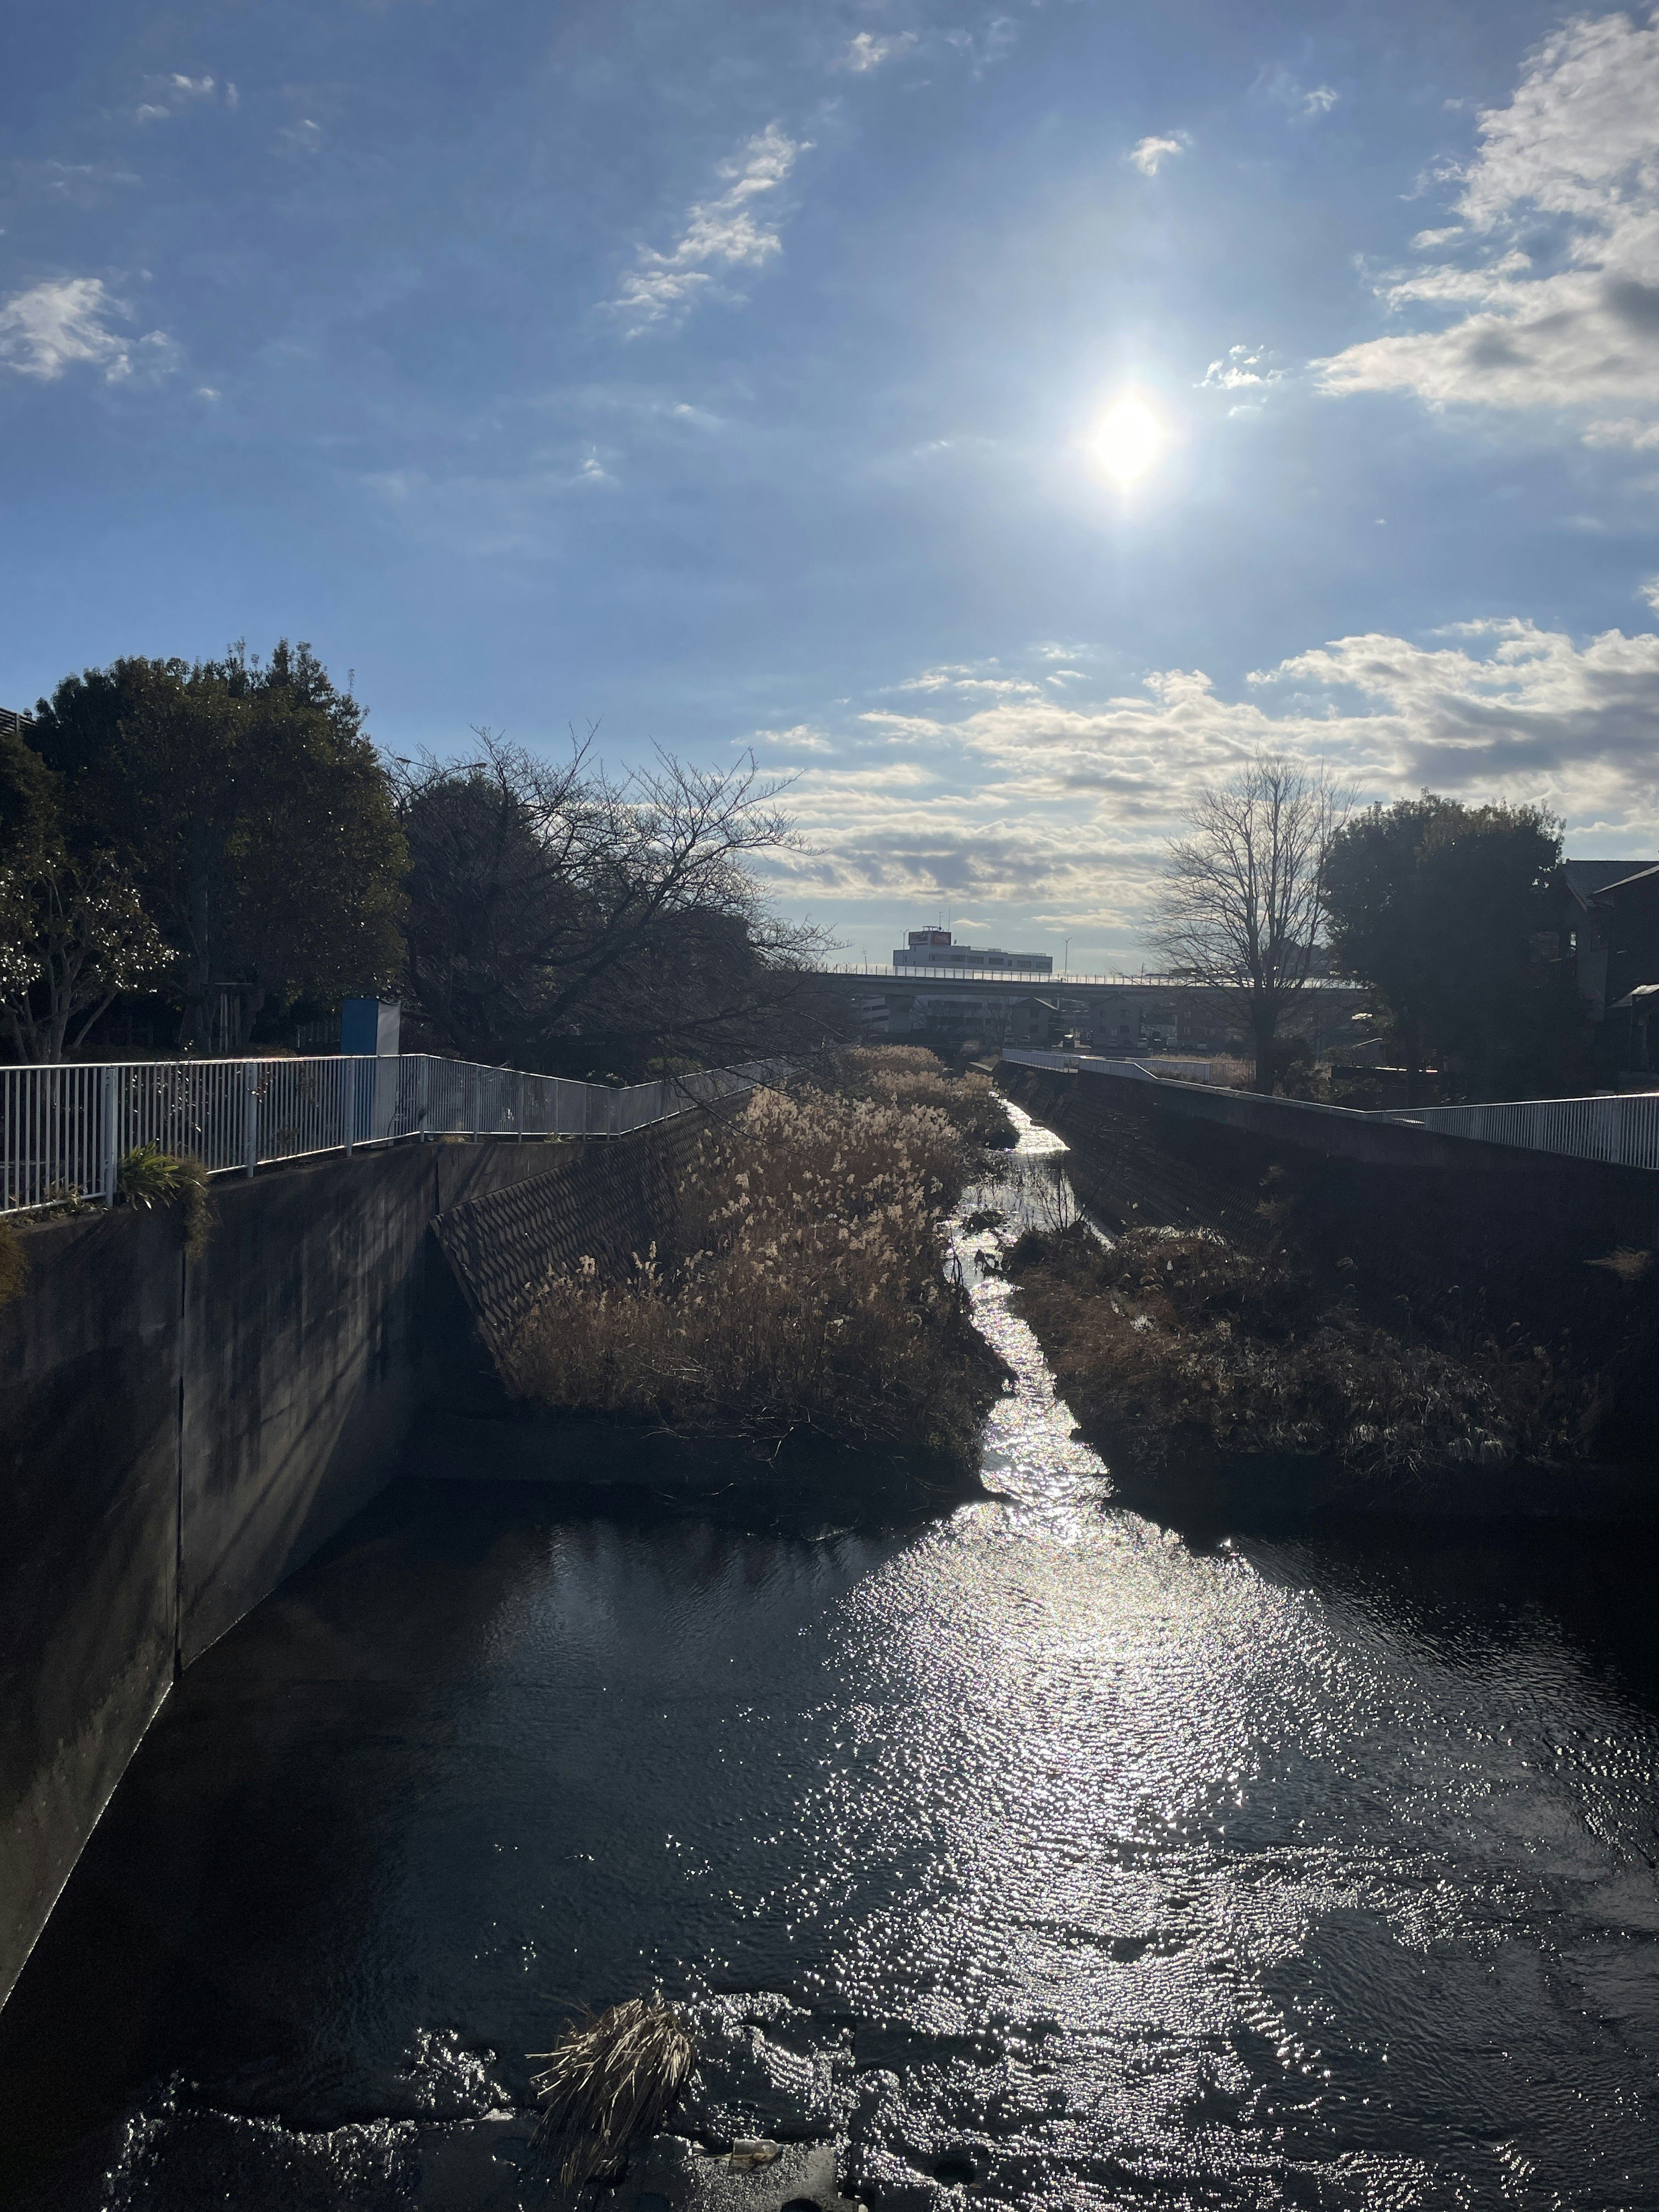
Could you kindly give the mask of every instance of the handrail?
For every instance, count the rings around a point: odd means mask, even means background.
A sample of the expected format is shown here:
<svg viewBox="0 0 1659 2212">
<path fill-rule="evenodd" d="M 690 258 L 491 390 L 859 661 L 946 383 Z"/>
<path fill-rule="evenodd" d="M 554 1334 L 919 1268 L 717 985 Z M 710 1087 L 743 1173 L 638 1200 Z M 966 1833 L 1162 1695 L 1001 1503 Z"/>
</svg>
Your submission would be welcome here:
<svg viewBox="0 0 1659 2212">
<path fill-rule="evenodd" d="M 619 1088 L 421 1054 L 372 1056 L 318 1056 L 0 1066 L 0 1212 L 23 1212 L 72 1200 L 113 1202 L 121 1158 L 146 1143 L 202 1163 L 210 1174 L 253 1173 L 257 1166 L 336 1151 L 449 1135 L 527 1137 L 620 1135 L 782 1077 L 787 1063 L 769 1060 Z"/>
<path fill-rule="evenodd" d="M 812 971 L 822 975 L 882 980 L 1018 983 L 1029 989 L 1039 985 L 1049 991 L 1075 987 L 1148 989 L 1218 994 L 1225 987 L 1194 981 L 1189 977 L 1157 974 L 1092 974 L 973 969 L 945 963 L 915 965 L 826 963 Z M 1308 978 L 1297 989 L 1312 994 L 1332 991 L 1351 996 L 1363 994 L 1368 987 L 1345 978 Z"/>
<path fill-rule="evenodd" d="M 1647 1093 L 1595 1095 L 1570 1099 L 1504 1101 L 1465 1106 L 1360 1110 L 1304 1101 L 1276 1100 L 1270 1103 L 1295 1115 L 1324 1115 L 1419 1127 L 1433 1133 L 1650 1170 L 1659 1170 L 1659 1091 Z M 1060 1072 L 1099 1073 L 1144 1079 L 1175 1080 L 1156 1064 L 1110 1060 L 1085 1054 L 1005 1048 L 1003 1060 Z"/>
</svg>

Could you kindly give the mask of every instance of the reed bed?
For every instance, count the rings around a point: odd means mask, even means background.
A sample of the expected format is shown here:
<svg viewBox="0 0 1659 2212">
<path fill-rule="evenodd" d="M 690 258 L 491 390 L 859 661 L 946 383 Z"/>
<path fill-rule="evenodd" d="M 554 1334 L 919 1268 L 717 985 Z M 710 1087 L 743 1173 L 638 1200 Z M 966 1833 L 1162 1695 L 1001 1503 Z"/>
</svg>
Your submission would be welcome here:
<svg viewBox="0 0 1659 2212">
<path fill-rule="evenodd" d="M 789 1437 L 812 1435 L 856 1449 L 913 1454 L 960 1468 L 974 1463 L 983 1415 L 1002 1383 L 1004 1369 L 972 1324 L 966 1292 L 946 1258 L 945 1221 L 975 1162 L 975 1147 L 941 1106 L 904 1095 L 908 1067 L 875 1067 L 862 1066 L 863 1097 L 814 1086 L 756 1093 L 739 1116 L 706 1130 L 684 1190 L 677 1250 L 636 1256 L 629 1280 L 606 1283 L 591 1260 L 549 1280 L 505 1363 L 509 1385 L 539 1404 L 641 1418 L 682 1436 L 732 1440 L 772 1454 Z M 884 1077 L 900 1095 L 877 1095 Z"/>
<path fill-rule="evenodd" d="M 941 1113 L 969 1143 L 998 1149 L 1012 1146 L 1016 1133 L 988 1075 L 973 1068 L 952 1074 L 933 1052 L 923 1048 L 890 1046 L 848 1048 L 837 1054 L 826 1070 L 825 1085 L 844 1096 L 902 1106 L 926 1106 Z"/>
<path fill-rule="evenodd" d="M 694 2045 L 683 2021 L 659 1996 L 624 2001 L 574 2026 L 549 2052 L 530 2054 L 546 2064 L 532 2080 L 542 2111 L 532 2144 L 537 2158 L 548 2160 L 562 2151 L 558 2179 L 566 2190 L 619 2177 L 630 2143 L 658 2132 L 690 2079 L 695 2061 Z"/>
<path fill-rule="evenodd" d="M 1158 1472 L 1172 1459 L 1316 1456 L 1336 1462 L 1358 1477 L 1394 1482 L 1448 1466 L 1506 1467 L 1522 1458 L 1564 1458 L 1583 1451 L 1581 1411 L 1571 1388 L 1540 1354 L 1504 1354 L 1492 1342 L 1465 1358 L 1366 1321 L 1350 1291 L 1320 1283 L 1291 1252 L 1246 1253 L 1212 1233 L 1140 1229 L 1104 1247 L 1082 1226 L 1025 1233 L 1003 1263 L 1017 1283 L 1016 1305 L 1035 1330 L 1080 1425 L 1137 1472 Z"/>
</svg>

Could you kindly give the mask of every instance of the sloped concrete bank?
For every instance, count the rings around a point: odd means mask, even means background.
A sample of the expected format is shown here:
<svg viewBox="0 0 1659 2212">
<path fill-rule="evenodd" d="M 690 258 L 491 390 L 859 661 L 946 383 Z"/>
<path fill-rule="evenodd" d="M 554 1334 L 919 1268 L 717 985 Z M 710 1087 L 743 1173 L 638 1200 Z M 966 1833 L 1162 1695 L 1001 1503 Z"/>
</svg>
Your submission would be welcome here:
<svg viewBox="0 0 1659 2212">
<path fill-rule="evenodd" d="M 1484 1340 L 1523 1344 L 1585 1380 L 1589 1448 L 1584 1460 L 1559 1465 L 1458 1468 L 1370 1491 L 1340 1468 L 1310 1458 L 1218 1473 L 1195 1449 L 1184 1485 L 1162 1477 L 1146 1510 L 1281 1516 L 1358 1510 L 1435 1515 L 1659 1520 L 1659 1174 L 1449 1137 L 1290 1102 L 1095 1073 L 1066 1074 L 1003 1066 L 999 1087 L 1067 1139 L 1069 1178 L 1084 1202 L 1108 1225 L 1213 1230 L 1247 1250 L 1288 1238 L 1318 1278 L 1355 1289 L 1373 1320 L 1411 1330 L 1454 1352 Z M 1605 1263 L 1626 1254 L 1624 1272 Z"/>
<path fill-rule="evenodd" d="M 551 1259 L 622 1260 L 658 1234 L 672 1208 L 680 1163 L 702 1123 L 694 1114 L 625 1138 L 433 1143 L 289 1166 L 212 1185 L 218 1224 L 201 1259 L 186 1259 L 179 1212 L 99 1210 L 27 1229 L 27 1289 L 0 1314 L 0 1996 L 3 2002 L 92 1828 L 175 1676 L 312 1555 L 403 1468 L 407 1443 L 432 1420 L 497 1409 L 484 1320 L 504 1325 Z M 542 1439 L 539 1472 L 554 1474 L 559 1439 Z M 500 1472 L 477 1449 L 461 1472 Z"/>
</svg>

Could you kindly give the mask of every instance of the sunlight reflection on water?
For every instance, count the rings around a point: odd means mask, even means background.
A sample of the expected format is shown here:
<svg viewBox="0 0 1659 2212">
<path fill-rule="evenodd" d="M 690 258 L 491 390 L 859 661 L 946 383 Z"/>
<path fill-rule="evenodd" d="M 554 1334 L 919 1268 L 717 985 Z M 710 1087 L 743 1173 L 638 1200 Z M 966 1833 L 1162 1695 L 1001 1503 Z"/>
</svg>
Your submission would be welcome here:
<svg viewBox="0 0 1659 2212">
<path fill-rule="evenodd" d="M 1653 1701 L 1593 1646 L 1563 1545 L 1532 1554 L 1475 1533 L 1194 1547 L 1111 1502 L 1109 1473 L 1082 1443 L 1002 1281 L 973 1267 L 995 1230 L 960 1239 L 980 1322 L 1017 1372 L 986 1444 L 989 1497 L 918 1530 L 781 1538 L 649 1506 L 570 1509 L 553 1493 L 410 1490 L 194 1669 L 122 1790 L 106 1841 L 125 1878 L 176 1896 L 178 1917 L 155 1941 L 178 1985 L 212 1993 L 151 2051 L 153 2070 L 195 2069 L 140 2096 L 140 2128 L 103 2195 L 123 2212 L 218 2203 L 231 2171 L 242 2208 L 314 2202 L 429 2203 L 422 2144 L 469 2114 L 513 2107 L 561 2003 L 607 2001 L 659 1980 L 695 2012 L 704 2072 L 689 2119 L 712 2134 L 804 2129 L 842 2138 L 847 2179 L 881 2212 L 957 2201 L 932 2168 L 953 2147 L 987 2203 L 1047 2207 L 1626 2205 L 1659 2202 L 1652 2106 L 1659 2030 L 1653 1823 L 1659 1768 Z M 1614 1602 L 1621 1566 L 1617 1537 L 1584 1553 L 1592 1619 Z M 1016 1179 L 967 1201 L 1024 1209 L 1044 1186 Z M 1064 1148 L 1027 1123 L 1018 1161 L 1038 1166 Z M 483 2192 L 442 2203 L 519 2203 L 511 2166 Z M 88 1959 L 81 2027 L 113 1999 Z"/>
</svg>

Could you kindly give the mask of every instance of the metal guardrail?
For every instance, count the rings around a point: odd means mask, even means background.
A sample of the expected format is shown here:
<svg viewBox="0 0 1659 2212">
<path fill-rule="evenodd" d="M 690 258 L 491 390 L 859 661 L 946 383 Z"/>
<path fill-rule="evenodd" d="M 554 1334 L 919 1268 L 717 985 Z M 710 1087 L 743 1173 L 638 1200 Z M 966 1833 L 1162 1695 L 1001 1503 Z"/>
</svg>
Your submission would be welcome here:
<svg viewBox="0 0 1659 2212">
<path fill-rule="evenodd" d="M 1152 1069 L 1139 1061 L 1072 1052 L 1068 1053 L 1032 1048 L 1013 1048 L 1004 1046 L 1000 1051 L 1000 1059 L 1017 1064 L 1035 1066 L 1058 1072 L 1076 1072 L 1082 1069 L 1148 1080 L 1155 1079 Z"/>
<path fill-rule="evenodd" d="M 981 969 L 949 963 L 824 963 L 813 971 L 820 975 L 934 985 L 956 981 L 1019 986 L 1027 994 L 1037 990 L 1048 994 L 1076 988 L 1127 989 L 1214 996 L 1218 987 L 1194 981 L 1189 977 L 1156 973 L 1089 973 L 1065 970 L 1049 972 Z M 1370 988 L 1345 978 L 1310 978 L 1300 988 L 1310 994 L 1331 994 L 1346 997 L 1360 997 Z"/>
<path fill-rule="evenodd" d="M 17 1212 L 74 1199 L 113 1202 L 120 1159 L 141 1144 L 202 1162 L 210 1174 L 252 1173 L 258 1165 L 365 1146 L 442 1136 L 620 1135 L 781 1077 L 787 1064 L 770 1060 L 620 1089 L 421 1054 L 78 1064 L 0 1067 L 0 1212 Z"/>
<path fill-rule="evenodd" d="M 1503 1102 L 1461 1107 L 1395 1109 L 1370 1117 L 1424 1127 L 1437 1133 L 1644 1169 L 1659 1170 L 1659 1094 L 1638 1094 L 1557 1100 Z"/>
<path fill-rule="evenodd" d="M 1304 1102 L 1281 1102 L 1300 1113 L 1339 1114 L 1356 1120 L 1386 1121 L 1442 1134 L 1647 1170 L 1659 1170 L 1659 1092 L 1552 1100 L 1501 1102 L 1465 1106 L 1383 1109 L 1366 1112 Z M 1086 1054 L 1003 1048 L 1003 1060 L 1062 1072 L 1089 1071 L 1147 1079 L 1180 1080 L 1156 1064 L 1109 1060 Z"/>
</svg>

